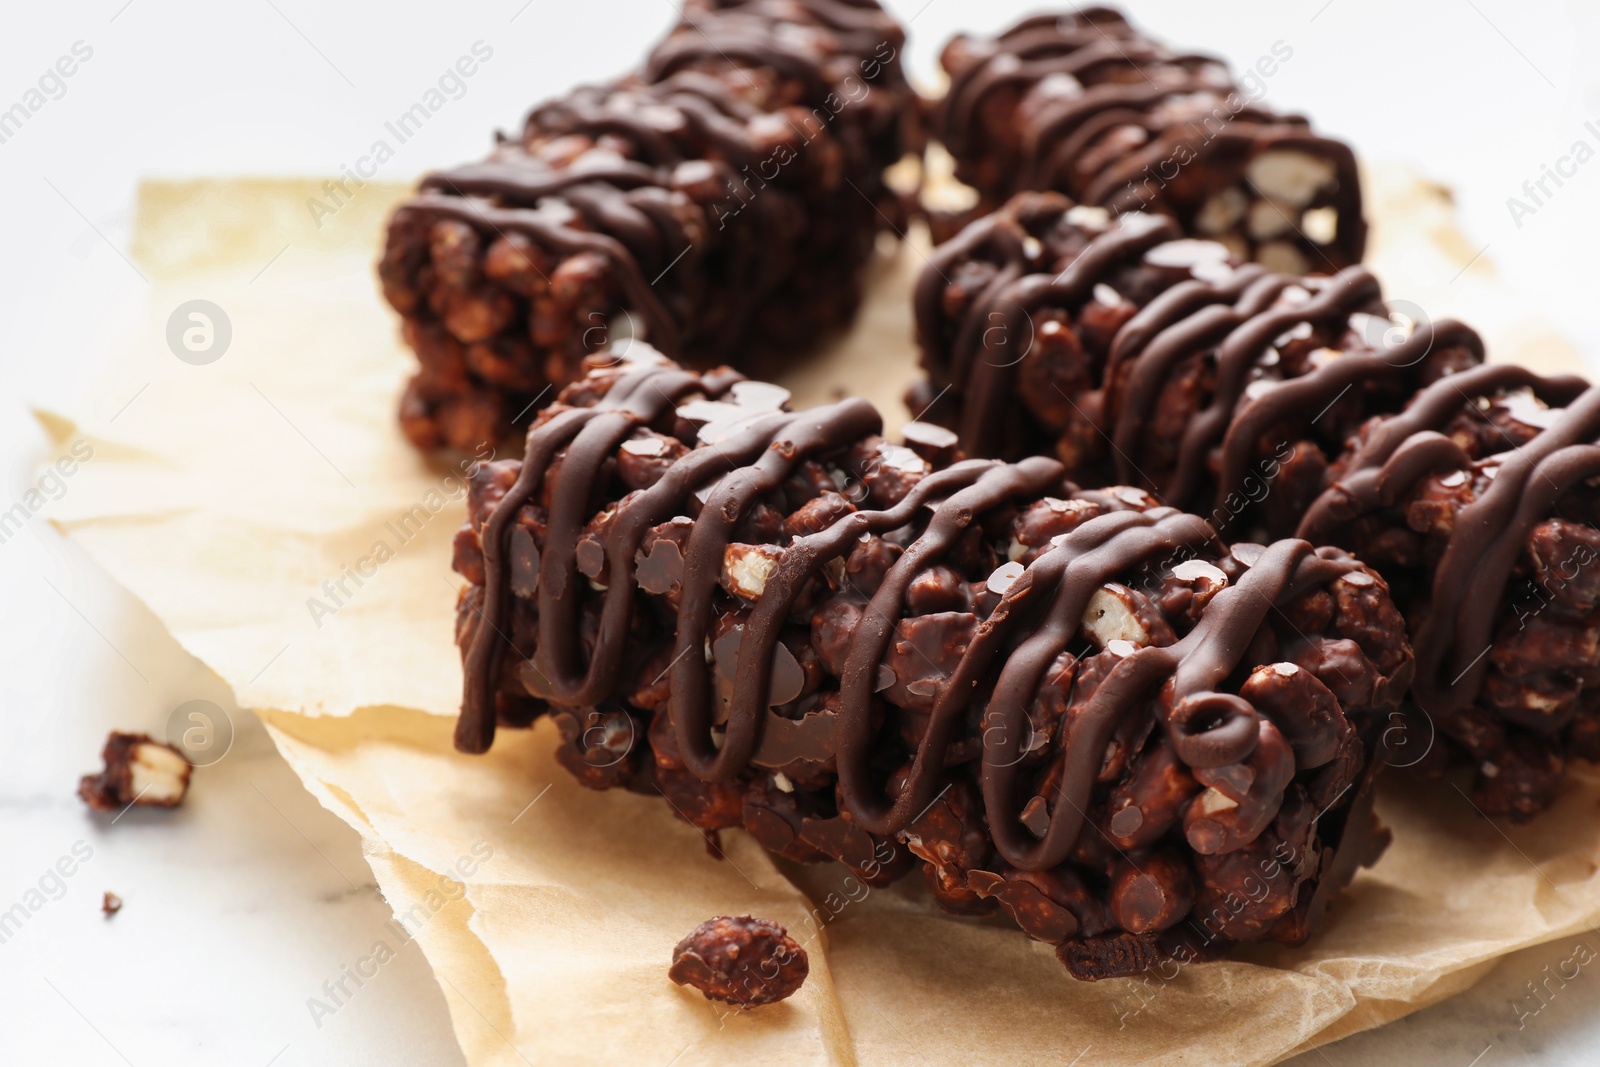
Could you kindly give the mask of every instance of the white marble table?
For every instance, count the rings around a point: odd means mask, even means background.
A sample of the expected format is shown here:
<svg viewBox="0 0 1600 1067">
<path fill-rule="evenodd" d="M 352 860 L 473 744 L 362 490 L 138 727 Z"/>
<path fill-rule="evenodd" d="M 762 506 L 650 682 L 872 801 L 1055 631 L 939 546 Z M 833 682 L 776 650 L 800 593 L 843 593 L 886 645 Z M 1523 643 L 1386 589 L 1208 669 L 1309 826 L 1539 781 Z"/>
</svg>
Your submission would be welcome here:
<svg viewBox="0 0 1600 1067">
<path fill-rule="evenodd" d="M 305 793 L 249 714 L 232 712 L 237 737 L 226 758 L 197 772 L 192 802 L 178 812 L 91 817 L 72 794 L 109 728 L 162 730 L 173 707 L 193 698 L 229 704 L 221 683 L 181 651 L 150 616 L 48 529 L 48 504 L 0 550 L 0 917 L 20 904 L 27 916 L 0 928 L 0 1064 L 263 1065 L 460 1064 L 442 999 L 417 946 L 406 946 L 327 1016 L 307 1006 L 392 933 L 355 835 Z M 125 258 L 134 185 L 141 173 L 336 173 L 477 38 L 497 49 L 480 78 L 383 173 L 395 179 L 479 153 L 492 126 L 513 124 L 527 101 L 629 64 L 674 16 L 670 0 L 617 0 L 586 6 L 538 0 L 486 0 L 474 5 L 317 5 L 305 0 L 215 6 L 198 0 L 100 0 L 18 8 L 0 36 L 1 109 L 78 40 L 95 55 L 0 151 L 8 250 L 0 259 L 0 450 L 7 457 L 0 510 L 29 486 L 41 439 L 21 411 L 22 398 L 62 396 L 94 368 L 143 290 Z M 1469 4 L 1392 5 L 1375 0 L 1241 0 L 1205 5 L 1153 0 L 1129 4 L 1139 19 L 1167 36 L 1248 62 L 1278 39 L 1296 51 L 1269 89 L 1273 103 L 1307 110 L 1375 156 L 1405 158 L 1457 188 L 1467 229 L 1514 283 L 1591 354 L 1600 351 L 1589 261 L 1600 224 L 1600 167 L 1580 173 L 1519 227 L 1504 202 L 1572 144 L 1600 112 L 1600 84 L 1581 61 L 1600 44 L 1593 7 L 1575 0 L 1474 0 Z M 1511 956 L 1473 990 L 1385 1028 L 1301 1055 L 1296 1064 L 1432 1063 L 1460 1065 L 1600 1063 L 1600 972 L 1590 966 L 1537 1001 L 1528 992 L 1574 952 L 1564 941 Z M 940 41 L 957 28 L 994 29 L 1033 5 L 1021 1 L 889 0 L 912 23 L 914 68 L 926 75 Z M 114 919 L 99 912 L 106 889 L 126 901 Z"/>
<path fill-rule="evenodd" d="M 37 520 L 0 547 L 0 585 L 7 605 L 0 703 L 8 741 L 0 757 L 0 1000 L 0 1064 L 156 1065 L 460 1064 L 443 999 L 417 945 L 399 946 L 355 834 L 305 792 L 252 714 L 232 708 L 224 686 L 182 651 L 147 612 Z M 236 735 L 222 760 L 195 772 L 190 801 L 178 811 L 132 810 L 118 817 L 90 814 L 74 794 L 77 775 L 97 768 L 99 746 L 112 727 L 162 734 L 172 708 L 196 698 L 227 708 Z M 396 955 L 359 986 L 347 976 L 382 940 Z M 110 889 L 125 902 L 114 918 L 101 914 L 102 894 Z M 335 1011 L 312 1010 L 311 997 Z"/>
</svg>

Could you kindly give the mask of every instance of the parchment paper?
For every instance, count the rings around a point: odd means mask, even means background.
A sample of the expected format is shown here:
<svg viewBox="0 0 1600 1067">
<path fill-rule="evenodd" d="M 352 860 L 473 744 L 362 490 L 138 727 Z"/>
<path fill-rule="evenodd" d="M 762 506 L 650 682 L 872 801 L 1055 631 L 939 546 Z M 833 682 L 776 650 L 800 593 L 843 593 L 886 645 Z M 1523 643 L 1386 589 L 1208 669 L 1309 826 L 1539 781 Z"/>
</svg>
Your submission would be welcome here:
<svg viewBox="0 0 1600 1067">
<path fill-rule="evenodd" d="M 1591 927 L 1600 919 L 1600 774 L 1580 769 L 1552 812 L 1528 828 L 1491 824 L 1452 786 L 1423 789 L 1392 774 L 1379 806 L 1397 842 L 1340 903 L 1333 926 L 1304 949 L 1266 948 L 1166 976 L 1083 984 L 1070 980 L 1048 950 L 1001 923 L 951 919 L 934 910 L 914 879 L 870 893 L 840 868 L 777 864 L 739 832 L 726 834 L 727 860 L 717 862 L 659 800 L 581 790 L 552 760 L 553 730 L 504 731 L 487 757 L 461 757 L 449 745 L 461 674 L 451 636 L 457 580 L 449 570 L 449 540 L 462 517 L 460 472 L 418 459 L 393 426 L 394 399 L 410 364 L 370 274 L 383 216 L 399 189 L 368 185 L 317 228 L 306 206 L 321 182 L 149 183 L 142 189 L 134 255 L 152 281 L 149 314 L 81 410 L 39 415 L 63 454 L 81 437 L 94 447 L 51 510 L 55 521 L 261 714 L 280 749 L 318 799 L 357 829 L 382 891 L 432 963 L 469 1063 L 927 1063 L 979 1057 L 989 1063 L 1265 1063 L 1398 1017 L 1468 987 L 1504 953 Z M 1401 173 L 1374 173 L 1375 264 L 1393 297 L 1436 319 L 1459 313 L 1485 332 L 1497 357 L 1571 370 L 1574 354 L 1516 306 L 1453 224 L 1447 193 Z M 730 1014 L 664 977 L 672 944 L 710 914 L 746 912 L 780 920 L 808 945 L 813 973 L 796 998 L 770 1009 Z M 859 327 L 789 381 L 803 404 L 849 390 L 879 401 L 892 425 L 906 417 L 897 400 L 914 364 L 906 293 L 926 247 L 914 243 L 884 256 Z M 180 361 L 166 339 L 171 312 L 194 298 L 215 302 L 232 325 L 229 348 L 207 366 Z"/>
</svg>

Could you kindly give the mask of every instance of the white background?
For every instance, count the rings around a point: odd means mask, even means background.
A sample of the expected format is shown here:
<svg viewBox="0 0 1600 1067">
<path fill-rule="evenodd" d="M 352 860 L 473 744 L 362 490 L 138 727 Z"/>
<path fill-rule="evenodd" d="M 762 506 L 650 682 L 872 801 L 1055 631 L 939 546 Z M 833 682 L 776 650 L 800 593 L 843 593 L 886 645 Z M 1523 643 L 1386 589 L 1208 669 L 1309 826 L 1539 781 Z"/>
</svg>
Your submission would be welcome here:
<svg viewBox="0 0 1600 1067">
<path fill-rule="evenodd" d="M 95 852 L 18 934 L 0 946 L 0 1064 L 458 1064 L 442 1000 L 415 945 L 406 948 L 332 1017 L 314 1026 L 305 1001 L 370 950 L 388 916 L 351 833 L 306 795 L 248 715 L 233 714 L 240 735 L 227 761 L 198 773 L 195 801 L 175 815 L 132 812 L 113 826 L 89 818 L 71 794 L 109 726 L 161 731 L 172 708 L 195 697 L 227 702 L 222 685 L 178 650 L 157 623 L 48 529 L 48 507 L 0 551 L 0 911 L 17 901 L 79 840 Z M 0 151 L 0 444 L 7 456 L 0 510 L 29 486 L 43 444 L 23 405 L 71 397 L 142 303 L 144 284 L 125 256 L 136 184 L 142 176 L 331 174 L 353 162 L 477 40 L 495 51 L 459 98 L 398 151 L 383 176 L 399 178 L 482 154 L 493 128 L 513 128 L 530 102 L 628 67 L 676 17 L 671 0 L 328 4 L 304 0 L 99 0 L 10 6 L 0 37 L 0 111 L 14 103 L 78 41 L 94 54 Z M 1464 227 L 1530 307 L 1558 325 L 1592 362 L 1600 352 L 1592 260 L 1600 225 L 1600 159 L 1587 164 L 1517 226 L 1506 203 L 1582 139 L 1600 150 L 1600 75 L 1584 66 L 1600 49 L 1600 9 L 1590 0 L 1261 0 L 1203 3 L 1152 0 L 1129 5 L 1138 21 L 1167 40 L 1249 64 L 1283 40 L 1294 55 L 1269 82 L 1268 102 L 1306 113 L 1371 159 L 1399 159 L 1456 189 Z M 1305 1055 L 1305 1064 L 1600 1062 L 1600 979 L 1585 972 L 1519 1028 L 1512 1002 L 1573 948 L 1565 941 L 1510 958 L 1474 991 L 1387 1028 Z M 939 44 L 958 29 L 994 31 L 1031 7 L 997 0 L 912 0 L 888 5 L 911 24 L 913 73 L 929 81 Z M 128 907 L 112 921 L 98 914 L 103 889 L 121 892 Z"/>
</svg>

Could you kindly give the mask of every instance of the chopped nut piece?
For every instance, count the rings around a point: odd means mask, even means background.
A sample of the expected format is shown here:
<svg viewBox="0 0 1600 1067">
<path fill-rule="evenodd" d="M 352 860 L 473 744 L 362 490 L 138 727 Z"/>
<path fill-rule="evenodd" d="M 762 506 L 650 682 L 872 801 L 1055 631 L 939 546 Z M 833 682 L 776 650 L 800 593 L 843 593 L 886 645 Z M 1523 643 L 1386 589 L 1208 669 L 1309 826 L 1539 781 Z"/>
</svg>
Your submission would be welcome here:
<svg viewBox="0 0 1600 1067">
<path fill-rule="evenodd" d="M 1193 897 L 1192 875 L 1184 862 L 1172 853 L 1157 853 L 1138 862 L 1128 859 L 1121 860 L 1113 876 L 1110 901 L 1112 914 L 1124 929 L 1136 935 L 1164 929 L 1173 925 L 1189 911 Z"/>
<path fill-rule="evenodd" d="M 721 916 L 704 921 L 675 947 L 669 976 L 675 983 L 699 989 L 706 997 L 748 1008 L 782 1001 L 799 990 L 810 970 L 806 952 L 778 923 L 745 915 L 738 917 Z"/>
<path fill-rule="evenodd" d="M 1105 208 L 1088 205 L 1077 205 L 1068 210 L 1066 217 L 1066 221 L 1073 225 L 1089 228 L 1104 228 L 1110 224 L 1110 212 Z"/>
<path fill-rule="evenodd" d="M 765 588 L 766 581 L 776 569 L 782 557 L 782 550 L 770 545 L 757 545 L 734 543 L 725 550 L 722 575 L 722 585 L 731 594 L 753 602 L 760 597 Z"/>
<path fill-rule="evenodd" d="M 119 912 L 124 904 L 121 897 L 115 893 L 110 891 L 103 892 L 102 913 L 108 918 Z"/>
<path fill-rule="evenodd" d="M 1191 270 L 1200 264 L 1225 260 L 1231 255 L 1227 247 L 1214 241 L 1191 239 L 1179 239 L 1159 245 L 1145 254 L 1144 261 L 1152 266 L 1187 270 Z"/>
<path fill-rule="evenodd" d="M 1212 815 L 1236 808 L 1237 802 L 1227 797 L 1214 788 L 1208 788 L 1194 801 L 1200 815 Z"/>
<path fill-rule="evenodd" d="M 101 753 L 106 767 L 99 774 L 83 776 L 79 786 L 78 795 L 93 809 L 99 811 L 115 811 L 131 804 L 175 808 L 185 799 L 192 768 L 180 751 L 169 745 L 155 741 L 147 735 L 112 732 Z"/>
<path fill-rule="evenodd" d="M 1258 240 L 1267 240 L 1289 232 L 1293 226 L 1292 217 L 1279 205 L 1269 200 L 1258 200 L 1249 208 L 1248 227 L 1251 236 Z"/>
<path fill-rule="evenodd" d="M 1012 561 L 1002 565 L 991 573 L 986 582 L 988 589 L 992 592 L 1002 595 L 1024 574 L 1025 568 L 1020 562 Z"/>
<path fill-rule="evenodd" d="M 959 458 L 959 439 L 951 430 L 926 422 L 914 421 L 906 424 L 901 431 L 905 446 L 930 463 L 940 467 L 947 466 Z"/>
<path fill-rule="evenodd" d="M 1203 560 L 1194 559 L 1181 562 L 1173 568 L 1172 573 L 1179 580 L 1186 583 L 1195 583 L 1201 586 L 1202 591 L 1211 592 L 1227 584 L 1227 576 L 1221 569 Z"/>
<path fill-rule="evenodd" d="M 1260 192 L 1271 199 L 1296 208 L 1306 207 L 1321 190 L 1334 180 L 1336 173 L 1334 165 L 1328 160 L 1294 150 L 1271 150 L 1263 153 L 1252 160 L 1247 169 L 1247 176 Z"/>
<path fill-rule="evenodd" d="M 1304 254 L 1293 244 L 1287 241 L 1275 240 L 1262 245 L 1257 250 L 1257 259 L 1264 266 L 1272 270 L 1290 274 L 1304 274 L 1311 267 Z"/>
<path fill-rule="evenodd" d="M 1201 208 L 1196 217 L 1195 226 L 1200 233 L 1209 236 L 1218 236 L 1230 231 L 1244 215 L 1248 205 L 1248 199 L 1243 191 L 1236 187 L 1231 187 L 1212 196 Z"/>
<path fill-rule="evenodd" d="M 1141 647 L 1149 644 L 1149 633 L 1143 625 L 1130 601 L 1129 591 L 1121 587 L 1102 587 L 1093 594 L 1083 616 L 1082 625 L 1089 637 L 1102 648 L 1114 640 L 1123 640 Z"/>
<path fill-rule="evenodd" d="M 1338 210 L 1330 206 L 1306 211 L 1302 217 L 1302 230 L 1310 240 L 1320 245 L 1331 245 L 1338 236 Z"/>
</svg>

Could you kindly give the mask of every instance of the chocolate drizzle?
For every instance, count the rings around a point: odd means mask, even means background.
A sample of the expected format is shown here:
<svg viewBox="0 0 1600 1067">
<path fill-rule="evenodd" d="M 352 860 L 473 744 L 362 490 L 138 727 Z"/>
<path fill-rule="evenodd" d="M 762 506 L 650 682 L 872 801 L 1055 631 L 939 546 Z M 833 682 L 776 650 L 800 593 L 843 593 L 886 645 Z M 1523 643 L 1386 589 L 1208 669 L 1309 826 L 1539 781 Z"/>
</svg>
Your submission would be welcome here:
<svg viewBox="0 0 1600 1067">
<path fill-rule="evenodd" d="M 488 159 L 426 175 L 417 194 L 396 209 L 379 273 L 388 299 L 406 319 L 406 337 L 423 363 L 407 394 L 402 421 L 418 445 L 473 447 L 483 426 L 535 409 L 545 384 L 566 385 L 584 356 L 613 342 L 612 322 L 626 315 L 629 331 L 677 359 L 703 366 L 765 350 L 777 355 L 801 349 L 848 319 L 859 298 L 859 272 L 899 203 L 882 172 L 920 146 L 921 126 L 899 61 L 905 31 L 872 0 L 691 0 L 681 22 L 652 52 L 640 72 L 603 85 L 582 87 L 530 111 L 519 138 L 501 137 Z"/>
<path fill-rule="evenodd" d="M 935 383 L 952 386 L 960 412 L 957 429 L 961 449 L 975 455 L 994 455 L 1006 408 L 1014 403 L 1016 368 L 1020 360 L 1005 351 L 1019 337 L 1031 336 L 1032 313 L 1048 303 L 1083 302 L 1113 264 L 1129 259 L 1179 235 L 1174 223 L 1158 216 L 1129 213 L 1091 240 L 1082 254 L 1054 277 L 1030 270 L 1023 232 L 1009 224 L 1010 216 L 990 215 L 936 249 L 927 268 L 920 274 L 914 296 L 914 308 L 925 368 Z M 956 265 L 976 255 L 998 262 L 1001 268 L 971 304 L 948 345 L 940 343 L 943 289 Z"/>
<path fill-rule="evenodd" d="M 655 49 L 646 63 L 645 76 L 657 82 L 685 67 L 705 63 L 716 65 L 737 59 L 752 66 L 769 68 L 805 82 L 821 96 L 834 89 L 834 82 L 815 56 L 824 49 L 800 46 L 792 37 L 773 35 L 772 25 L 794 21 L 794 0 L 714 0 L 685 6 L 685 26 Z M 830 50 L 852 57 L 874 56 L 886 48 L 897 55 L 905 43 L 905 29 L 873 0 L 799 0 L 809 20 L 827 28 L 836 43 Z M 897 67 L 883 82 L 898 89 L 905 85 Z"/>
<path fill-rule="evenodd" d="M 1032 16 L 990 40 L 960 36 L 947 45 L 942 59 L 951 87 L 933 112 L 932 130 L 957 160 L 957 177 L 977 187 L 991 208 L 1020 190 L 1055 190 L 1116 211 L 1159 210 L 1175 213 L 1190 233 L 1201 200 L 1226 186 L 1226 175 L 1256 154 L 1270 149 L 1300 152 L 1326 162 L 1337 175 L 1337 186 L 1316 200 L 1335 209 L 1338 225 L 1333 242 L 1323 246 L 1303 233 L 1270 235 L 1294 242 L 1308 257 L 1312 269 L 1336 269 L 1360 261 L 1365 241 L 1360 184 L 1353 153 L 1345 144 L 1314 134 L 1303 116 L 1278 114 L 1255 103 L 1219 58 L 1174 52 L 1146 37 L 1113 8 L 1095 7 L 1058 16 Z M 1180 175 L 1184 167 L 1216 168 L 1223 182 Z"/>
<path fill-rule="evenodd" d="M 1491 645 L 1505 591 L 1534 526 L 1554 513 L 1562 494 L 1590 478 L 1600 477 L 1600 391 L 1577 377 L 1544 378 L 1516 365 L 1485 365 L 1448 376 L 1420 392 L 1404 412 L 1386 419 L 1355 444 L 1338 479 L 1315 501 L 1300 524 L 1299 536 L 1335 540 L 1348 525 L 1365 514 L 1401 503 L 1430 476 L 1454 470 L 1493 477 L 1486 489 L 1456 514 L 1448 544 L 1433 571 L 1428 605 L 1413 633 L 1418 669 L 1411 693 L 1423 710 L 1448 720 L 1460 714 L 1480 694 L 1489 665 L 1484 653 Z M 1476 461 L 1441 430 L 1478 399 L 1524 388 L 1552 408 L 1564 408 L 1559 417 L 1520 447 Z"/>
<path fill-rule="evenodd" d="M 1478 334 L 1458 322 L 1422 323 L 1398 341 L 1376 277 L 1364 267 L 1349 267 L 1332 277 L 1300 278 L 1233 261 L 1219 244 L 1178 239 L 1173 221 L 1136 212 L 1098 223 L 1058 198 L 1061 219 L 1052 232 L 1040 222 L 1049 201 L 1026 193 L 1002 211 L 972 225 L 937 250 L 916 287 L 916 326 L 931 389 L 947 388 L 961 447 L 970 454 L 1007 456 L 1048 448 L 1044 426 L 1006 442 L 1028 401 L 1019 395 L 1019 367 L 1025 359 L 1059 358 L 1039 353 L 1034 321 L 1081 310 L 1102 283 L 1131 284 L 1140 307 L 1117 331 L 1099 368 L 1085 354 L 1074 355 L 1097 386 L 1093 405 L 1062 397 L 1107 447 L 1106 463 L 1073 463 L 1068 475 L 1089 485 L 1104 481 L 1144 486 L 1175 507 L 1208 514 L 1228 534 L 1266 438 L 1277 431 L 1340 445 L 1341 431 L 1315 424 L 1349 392 L 1367 411 L 1395 407 L 1438 372 L 1429 357 L 1479 364 L 1485 353 Z M 1197 359 L 1203 360 L 1204 381 L 1174 443 L 1153 428 L 1172 388 Z M 964 266 L 977 261 L 994 269 L 951 322 L 945 300 Z M 1316 329 L 1325 338 L 1323 350 L 1289 365 L 1279 349 Z M 1043 253 L 1027 247 L 1029 229 L 1041 230 L 1054 244 Z M 1048 257 L 1081 246 L 1056 274 Z"/>
<path fill-rule="evenodd" d="M 659 244 L 661 235 L 653 232 L 654 221 L 631 210 L 621 191 L 600 184 L 587 189 L 589 206 L 615 223 L 625 217 L 628 224 L 621 239 L 608 233 L 579 228 L 562 214 L 525 207 L 503 207 L 469 195 L 488 186 L 483 176 L 467 172 L 432 175 L 424 180 L 423 189 L 447 189 L 456 195 L 448 196 L 425 191 L 410 199 L 403 210 L 429 213 L 433 217 L 455 219 L 492 232 L 525 234 L 562 257 L 587 251 L 599 254 L 611 265 L 627 298 L 630 310 L 639 317 L 639 330 L 667 350 L 677 350 L 682 332 L 676 318 L 647 282 L 638 254 L 641 244 Z M 501 186 L 512 186 L 510 178 L 500 178 Z M 684 236 L 680 225 L 673 236 Z"/>
<path fill-rule="evenodd" d="M 1249 273 L 1234 283 L 1210 287 L 1212 303 L 1205 303 L 1200 286 L 1183 294 L 1188 300 L 1155 301 L 1131 321 L 1114 344 L 1107 379 L 1115 384 L 1119 365 L 1129 365 L 1125 391 L 1112 390 L 1106 405 L 1118 474 L 1135 485 L 1147 482 L 1136 462 L 1153 408 L 1175 365 L 1199 353 L 1214 349 L 1216 379 L 1208 403 L 1188 420 L 1178 451 L 1179 465 L 1166 480 L 1148 487 L 1176 506 L 1224 511 L 1228 498 L 1241 492 L 1263 434 L 1286 423 L 1310 423 L 1351 389 L 1377 382 L 1404 381 L 1431 351 L 1462 346 L 1476 363 L 1483 358 L 1483 342 L 1473 330 L 1455 321 L 1421 325 L 1400 344 L 1368 350 L 1346 350 L 1294 377 L 1277 377 L 1266 365 L 1276 340 L 1303 325 L 1344 324 L 1354 315 L 1383 311 L 1379 281 L 1365 267 L 1351 267 L 1328 279 Z M 1215 475 L 1208 468 L 1215 450 L 1221 450 Z M 1215 494 L 1207 501 L 1204 490 L 1214 483 Z M 1201 305 L 1193 311 L 1184 305 L 1190 300 Z M 1293 290 L 1300 299 L 1284 299 Z"/>
<path fill-rule="evenodd" d="M 1082 832 L 1091 789 L 1110 739 L 1128 716 L 1146 709 L 1170 679 L 1161 724 L 1178 759 L 1197 769 L 1245 761 L 1256 747 L 1261 719 L 1250 703 L 1218 690 L 1237 671 L 1270 610 L 1359 566 L 1344 555 L 1294 540 L 1232 554 L 1244 572 L 1211 600 L 1196 627 L 1173 645 L 1131 646 L 1068 729 L 1062 774 L 1046 820 L 1022 817 L 1017 766 L 1029 708 L 1048 668 L 1078 632 L 1091 596 L 1118 576 L 1223 549 L 1207 522 L 1165 507 L 1115 511 L 1084 521 L 1027 565 L 1002 566 L 989 581 L 999 600 L 938 690 L 908 773 L 892 792 L 875 767 L 874 692 L 912 579 L 946 559 L 968 529 L 998 509 L 1073 489 L 1055 460 L 961 461 L 922 477 L 899 501 L 884 509 L 855 511 L 788 542 L 743 625 L 723 734 L 717 737 L 707 652 L 713 631 L 713 596 L 734 529 L 755 503 L 781 485 L 807 460 L 837 454 L 881 429 L 880 415 L 856 398 L 799 413 L 784 410 L 784 392 L 730 375 L 703 379 L 637 346 L 609 389 L 592 407 L 555 406 L 530 430 L 522 469 L 481 528 L 484 582 L 481 616 L 467 638 L 465 695 L 455 740 L 462 751 L 483 752 L 494 739 L 495 695 L 511 622 L 507 531 L 526 505 L 541 495 L 549 506 L 536 583 L 538 641 L 519 676 L 531 695 L 567 707 L 594 705 L 616 695 L 638 598 L 640 543 L 649 529 L 699 507 L 683 549 L 668 716 L 684 765 L 703 781 L 730 781 L 753 765 L 779 767 L 797 758 L 836 757 L 840 803 L 853 823 L 878 835 L 901 831 L 931 803 L 976 702 L 988 691 L 979 777 L 989 826 L 1002 857 L 1017 869 L 1036 871 L 1062 864 Z M 927 524 L 892 564 L 850 633 L 836 708 L 792 721 L 770 712 L 773 666 L 784 624 L 806 584 L 868 535 L 902 530 L 921 517 Z M 590 590 L 578 566 L 578 549 L 608 462 L 634 432 L 671 417 L 701 423 L 698 445 L 669 464 L 657 482 L 616 502 L 604 539 L 607 580 L 597 633 L 586 664 L 578 644 L 580 602 Z"/>
</svg>

